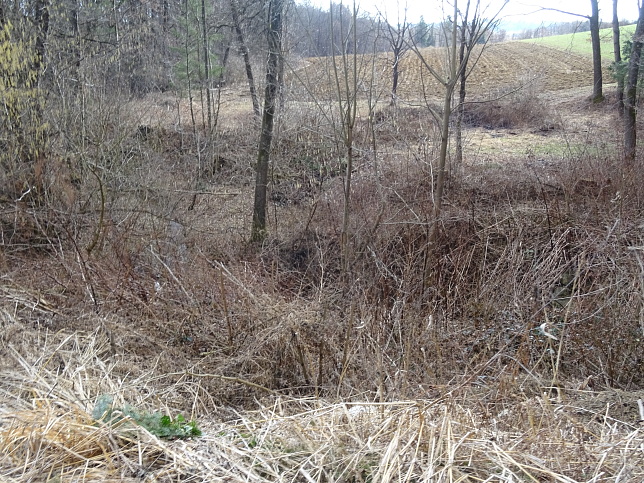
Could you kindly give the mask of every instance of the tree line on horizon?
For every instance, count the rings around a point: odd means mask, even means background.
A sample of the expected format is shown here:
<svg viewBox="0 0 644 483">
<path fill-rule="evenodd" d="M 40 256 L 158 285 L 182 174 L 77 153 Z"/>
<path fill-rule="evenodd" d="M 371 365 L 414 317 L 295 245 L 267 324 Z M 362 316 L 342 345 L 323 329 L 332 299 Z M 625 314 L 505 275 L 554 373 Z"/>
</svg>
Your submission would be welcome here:
<svg viewBox="0 0 644 483">
<path fill-rule="evenodd" d="M 590 32 L 591 28 L 589 20 L 579 20 L 570 22 L 558 22 L 547 24 L 544 23 L 539 26 L 531 28 L 527 28 L 509 35 L 504 36 L 504 40 L 522 40 L 542 38 L 551 36 L 573 34 L 586 32 Z M 606 29 L 614 27 L 612 22 L 599 22 L 599 29 Z M 619 26 L 633 25 L 637 21 L 619 20 Z"/>
</svg>

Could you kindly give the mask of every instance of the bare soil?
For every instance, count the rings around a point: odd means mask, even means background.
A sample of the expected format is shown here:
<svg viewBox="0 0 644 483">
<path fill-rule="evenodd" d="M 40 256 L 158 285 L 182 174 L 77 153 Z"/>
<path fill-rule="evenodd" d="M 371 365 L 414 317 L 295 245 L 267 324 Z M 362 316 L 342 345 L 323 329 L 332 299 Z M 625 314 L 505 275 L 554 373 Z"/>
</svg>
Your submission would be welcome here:
<svg viewBox="0 0 644 483">
<path fill-rule="evenodd" d="M 474 67 L 469 78 L 468 92 L 472 99 L 492 99 L 517 89 L 532 88 L 553 94 L 557 92 L 588 86 L 593 74 L 591 61 L 588 57 L 543 46 L 517 42 L 490 45 L 480 57 L 475 52 L 472 56 Z M 428 73 L 417 56 L 409 52 L 401 63 L 398 95 L 403 101 L 418 102 L 424 98 L 424 91 L 428 97 L 440 96 L 441 87 Z M 288 77 L 294 85 L 297 79 L 302 80 L 313 92 L 333 97 L 335 81 L 332 75 L 332 60 L 328 58 L 305 59 Z M 366 56 L 359 59 L 359 72 L 368 77 L 374 72 L 376 90 L 385 98 L 391 82 L 391 57 L 385 54 L 372 58 Z M 439 72 L 444 70 L 444 51 L 438 48 L 426 48 L 420 50 L 426 62 Z M 604 82 L 613 82 L 607 68 L 604 77 Z M 364 83 L 363 89 L 368 89 L 368 83 Z"/>
</svg>

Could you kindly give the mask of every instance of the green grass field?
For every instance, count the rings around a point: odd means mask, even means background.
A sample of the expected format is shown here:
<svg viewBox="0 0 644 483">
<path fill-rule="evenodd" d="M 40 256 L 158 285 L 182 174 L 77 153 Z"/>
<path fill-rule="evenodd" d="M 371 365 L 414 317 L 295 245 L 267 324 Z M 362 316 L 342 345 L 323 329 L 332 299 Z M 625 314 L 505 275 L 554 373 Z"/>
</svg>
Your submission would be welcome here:
<svg viewBox="0 0 644 483">
<path fill-rule="evenodd" d="M 592 50 L 590 32 L 579 32 L 581 33 L 559 35 L 534 39 L 523 40 L 522 42 L 530 42 L 562 50 L 584 55 L 592 56 Z M 602 57 L 603 62 L 612 62 L 614 59 L 613 48 L 612 29 L 608 28 L 600 30 Z M 621 41 L 623 46 L 625 41 L 630 39 L 635 29 L 635 25 L 621 26 Z"/>
</svg>

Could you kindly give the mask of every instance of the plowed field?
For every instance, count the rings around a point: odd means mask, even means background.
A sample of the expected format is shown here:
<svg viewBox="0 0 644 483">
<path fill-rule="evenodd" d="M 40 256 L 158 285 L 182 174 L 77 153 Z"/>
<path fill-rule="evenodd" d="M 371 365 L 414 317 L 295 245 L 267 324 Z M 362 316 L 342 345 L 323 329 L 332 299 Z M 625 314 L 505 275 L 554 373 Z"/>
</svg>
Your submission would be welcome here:
<svg viewBox="0 0 644 483">
<path fill-rule="evenodd" d="M 534 44 L 519 42 L 509 42 L 488 46 L 478 60 L 469 79 L 469 95 L 473 97 L 486 97 L 536 82 L 541 90 L 554 91 L 592 85 L 592 60 L 586 56 Z M 441 92 L 440 86 L 436 80 L 432 78 L 417 56 L 409 52 L 401 62 L 398 94 L 401 98 L 412 100 L 421 98 L 424 92 L 430 96 Z M 335 90 L 335 82 L 330 58 L 306 59 L 293 75 L 302 80 L 309 90 L 319 95 L 324 94 L 332 95 Z M 361 57 L 359 67 L 360 87 L 365 93 L 369 88 L 371 77 L 376 92 L 384 96 L 391 87 L 391 54 L 381 54 L 372 62 L 373 58 L 369 56 Z M 440 72 L 444 72 L 445 58 L 445 49 L 435 48 L 427 48 L 420 50 L 427 63 Z M 610 75 L 606 70 L 605 81 L 610 82 Z M 472 59 L 476 59 L 480 53 L 475 52 Z M 291 83 L 297 84 L 296 78 Z"/>
</svg>

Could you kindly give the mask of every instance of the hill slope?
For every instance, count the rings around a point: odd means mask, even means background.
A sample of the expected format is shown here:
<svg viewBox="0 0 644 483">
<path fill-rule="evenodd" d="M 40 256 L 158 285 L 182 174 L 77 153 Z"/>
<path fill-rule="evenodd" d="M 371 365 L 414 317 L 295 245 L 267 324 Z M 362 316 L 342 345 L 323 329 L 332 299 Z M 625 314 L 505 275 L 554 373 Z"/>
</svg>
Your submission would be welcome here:
<svg viewBox="0 0 644 483">
<path fill-rule="evenodd" d="M 586 31 L 572 34 L 568 34 L 544 37 L 535 39 L 528 39 L 520 41 L 522 43 L 545 46 L 581 55 L 592 56 L 592 47 L 591 43 L 590 32 Z M 612 28 L 600 29 L 602 57 L 603 62 L 608 64 L 614 60 L 613 51 Z M 635 25 L 628 25 L 620 27 L 622 46 L 631 38 L 635 30 Z"/>
<path fill-rule="evenodd" d="M 592 85 L 592 62 L 587 56 L 532 43 L 518 42 L 508 42 L 490 45 L 480 57 L 469 79 L 468 94 L 470 98 L 485 99 L 528 85 L 532 85 L 547 91 L 553 91 Z M 423 91 L 428 96 L 440 95 L 442 89 L 439 83 L 431 77 L 416 55 L 408 53 L 401 63 L 398 94 L 403 100 L 418 101 L 423 98 Z M 331 58 L 306 59 L 304 67 L 296 70 L 298 79 L 307 86 L 307 90 L 323 97 L 334 97 L 335 81 L 332 77 Z M 386 96 L 391 86 L 391 54 L 385 54 L 377 56 L 372 64 L 373 58 L 366 56 L 359 58 L 363 90 L 369 89 L 371 73 L 375 72 L 373 85 L 377 95 Z M 445 50 L 431 47 L 420 50 L 428 63 L 441 72 L 445 61 Z M 606 70 L 605 81 L 611 82 L 610 73 Z"/>
</svg>

